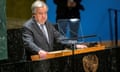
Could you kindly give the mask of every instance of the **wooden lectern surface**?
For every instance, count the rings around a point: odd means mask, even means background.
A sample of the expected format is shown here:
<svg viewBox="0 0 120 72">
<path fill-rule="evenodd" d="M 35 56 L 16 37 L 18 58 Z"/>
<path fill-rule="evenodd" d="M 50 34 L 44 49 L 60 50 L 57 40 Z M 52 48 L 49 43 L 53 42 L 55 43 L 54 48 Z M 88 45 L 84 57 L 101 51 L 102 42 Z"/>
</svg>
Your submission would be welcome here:
<svg viewBox="0 0 120 72">
<path fill-rule="evenodd" d="M 73 50 L 68 50 L 70 49 L 56 51 L 49 52 L 46 58 L 47 59 L 55 58 L 60 57 L 69 56 L 73 54 L 74 52 L 74 55 L 86 53 L 99 51 L 104 50 L 105 50 L 105 46 L 103 45 L 97 45 L 94 47 L 90 47 L 83 49 L 75 49 L 73 53 Z M 32 61 L 44 60 L 42 59 L 41 59 L 39 55 L 32 55 L 31 58 Z"/>
</svg>

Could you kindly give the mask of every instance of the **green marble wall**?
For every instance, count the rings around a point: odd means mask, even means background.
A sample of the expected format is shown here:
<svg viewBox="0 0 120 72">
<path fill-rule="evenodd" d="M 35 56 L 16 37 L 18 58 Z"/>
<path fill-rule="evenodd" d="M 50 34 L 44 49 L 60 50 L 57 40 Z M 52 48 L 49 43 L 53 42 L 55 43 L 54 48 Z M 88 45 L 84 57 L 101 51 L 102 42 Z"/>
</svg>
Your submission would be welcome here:
<svg viewBox="0 0 120 72">
<path fill-rule="evenodd" d="M 6 16 L 5 11 L 6 7 L 5 2 L 6 4 L 6 0 L 0 0 L 0 60 L 7 59 L 8 58 L 7 53 L 7 44 L 6 35 L 7 37 L 6 28 Z"/>
</svg>

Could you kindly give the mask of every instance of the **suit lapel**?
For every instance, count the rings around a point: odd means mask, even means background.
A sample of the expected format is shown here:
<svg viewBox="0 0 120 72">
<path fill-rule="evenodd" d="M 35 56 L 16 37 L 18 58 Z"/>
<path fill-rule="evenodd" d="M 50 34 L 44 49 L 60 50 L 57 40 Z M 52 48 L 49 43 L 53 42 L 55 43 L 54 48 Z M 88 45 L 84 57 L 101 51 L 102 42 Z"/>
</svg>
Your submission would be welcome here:
<svg viewBox="0 0 120 72">
<path fill-rule="evenodd" d="M 44 38 L 47 43 L 48 43 L 48 42 L 42 31 L 39 26 L 36 22 L 37 21 L 33 20 L 33 27 L 35 28 L 36 32 L 38 32 L 39 35 Z"/>
<path fill-rule="evenodd" d="M 36 32 L 37 32 L 41 35 L 43 35 L 42 31 L 39 27 L 35 21 L 34 20 L 33 27 L 35 28 Z"/>
<path fill-rule="evenodd" d="M 50 28 L 47 22 L 46 24 L 47 31 L 48 33 L 49 42 L 50 44 L 52 40 L 51 39 L 51 35 L 53 34 L 50 34 L 51 32 Z"/>
</svg>

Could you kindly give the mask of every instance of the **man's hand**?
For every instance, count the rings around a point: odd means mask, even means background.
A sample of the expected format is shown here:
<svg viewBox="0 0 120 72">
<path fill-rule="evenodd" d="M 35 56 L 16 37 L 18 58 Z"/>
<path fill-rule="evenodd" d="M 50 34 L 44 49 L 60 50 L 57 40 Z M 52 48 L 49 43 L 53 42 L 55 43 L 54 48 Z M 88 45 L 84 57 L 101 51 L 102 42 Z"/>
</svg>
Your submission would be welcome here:
<svg viewBox="0 0 120 72">
<path fill-rule="evenodd" d="M 43 50 L 40 50 L 38 53 L 41 59 L 45 59 L 47 54 L 49 53 Z"/>
<path fill-rule="evenodd" d="M 87 46 L 86 45 L 78 44 L 77 43 L 76 48 L 81 49 L 87 48 Z"/>
</svg>

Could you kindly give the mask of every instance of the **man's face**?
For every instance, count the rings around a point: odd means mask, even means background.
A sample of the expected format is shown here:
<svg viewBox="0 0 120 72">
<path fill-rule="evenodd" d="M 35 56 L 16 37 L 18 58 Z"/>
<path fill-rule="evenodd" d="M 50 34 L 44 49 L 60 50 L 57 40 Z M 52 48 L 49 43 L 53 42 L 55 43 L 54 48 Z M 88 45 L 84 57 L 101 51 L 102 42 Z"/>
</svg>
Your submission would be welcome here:
<svg viewBox="0 0 120 72">
<path fill-rule="evenodd" d="M 47 18 L 47 12 L 48 10 L 46 6 L 43 7 L 39 8 L 41 7 L 37 7 L 36 10 L 35 8 L 36 12 L 34 15 L 35 19 L 38 23 L 43 24 L 46 22 Z"/>
</svg>

